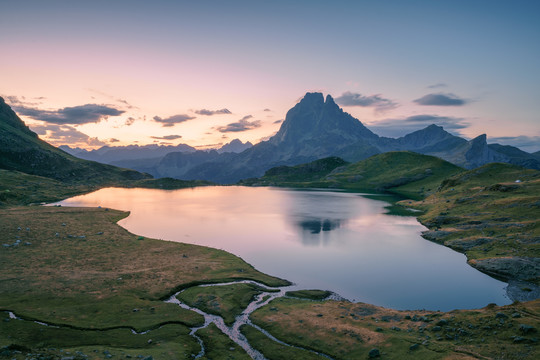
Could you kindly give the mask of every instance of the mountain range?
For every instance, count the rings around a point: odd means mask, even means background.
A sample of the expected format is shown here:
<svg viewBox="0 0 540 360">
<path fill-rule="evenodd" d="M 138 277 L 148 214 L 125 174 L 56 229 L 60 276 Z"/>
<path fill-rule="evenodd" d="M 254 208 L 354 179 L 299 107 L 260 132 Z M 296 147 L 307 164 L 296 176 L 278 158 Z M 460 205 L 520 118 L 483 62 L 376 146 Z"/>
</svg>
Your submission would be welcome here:
<svg viewBox="0 0 540 360">
<path fill-rule="evenodd" d="M 261 176 L 270 168 L 283 165 L 295 165 L 305 163 L 329 156 L 337 156 L 349 162 L 354 162 L 365 159 L 373 155 L 393 151 L 401 151 L 405 150 L 439 157 L 461 167 L 470 169 L 492 162 L 504 162 L 531 168 L 540 169 L 540 160 L 536 154 L 531 154 L 514 147 L 487 143 L 486 135 L 481 135 L 471 140 L 467 140 L 449 133 L 439 126 L 432 125 L 399 138 L 380 137 L 338 106 L 329 94 L 326 98 L 320 93 L 307 93 L 288 113 L 278 132 L 268 140 L 257 144 L 239 153 L 195 152 L 175 152 L 167 154 L 152 166 L 139 166 L 135 163 L 122 165 L 150 173 L 156 177 L 167 176 L 188 179 L 203 179 L 221 183 L 234 183 L 242 179 Z"/>
<path fill-rule="evenodd" d="M 136 180 L 148 179 L 152 176 L 134 170 L 124 169 L 109 165 L 77 158 L 55 147 L 40 139 L 37 134 L 31 131 L 10 107 L 5 102 L 0 96 L 0 169 L 9 170 L 53 179 L 69 184 L 83 184 L 90 185 L 95 184 L 104 185 L 116 182 L 122 182 Z"/>
<path fill-rule="evenodd" d="M 471 140 L 467 140 L 449 133 L 439 126 L 432 125 L 399 138 L 382 137 L 372 132 L 357 119 L 342 110 L 328 94 L 325 99 L 322 93 L 307 93 L 288 113 L 278 132 L 267 141 L 261 142 L 253 146 L 249 143 L 244 144 L 237 139 L 217 150 L 204 151 L 182 144 L 175 146 L 163 146 L 155 145 L 137 146 L 105 147 L 91 151 L 62 147 L 62 149 L 78 157 L 110 164 L 151 174 L 156 177 L 170 177 L 187 180 L 203 179 L 225 184 L 237 182 L 242 179 L 262 176 L 269 168 L 285 165 L 290 166 L 309 162 L 331 156 L 337 156 L 349 162 L 354 162 L 365 159 L 373 155 L 394 151 L 411 151 L 422 154 L 436 156 L 461 167 L 471 169 L 492 162 L 501 162 L 514 164 L 530 168 L 540 169 L 540 157 L 539 153 L 531 154 L 511 146 L 487 143 L 486 135 L 481 135 Z"/>
</svg>

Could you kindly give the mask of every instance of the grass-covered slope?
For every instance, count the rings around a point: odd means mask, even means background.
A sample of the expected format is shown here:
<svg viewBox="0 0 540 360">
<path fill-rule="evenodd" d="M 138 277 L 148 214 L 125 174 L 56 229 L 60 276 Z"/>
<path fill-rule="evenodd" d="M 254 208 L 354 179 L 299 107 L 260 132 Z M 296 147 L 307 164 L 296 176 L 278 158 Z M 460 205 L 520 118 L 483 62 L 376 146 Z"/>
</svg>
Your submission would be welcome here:
<svg viewBox="0 0 540 360">
<path fill-rule="evenodd" d="M 0 347 L 14 344 L 31 348 L 60 347 L 74 349 L 86 346 L 99 351 L 115 349 L 128 349 L 159 358 L 189 358 L 200 350 L 196 341 L 188 335 L 188 327 L 203 323 L 202 316 L 172 304 L 164 303 L 162 299 L 191 284 L 209 283 L 237 279 L 252 279 L 271 285 L 286 285 L 288 282 L 260 273 L 239 258 L 223 251 L 200 246 L 144 238 L 130 233 L 114 223 L 128 214 L 120 211 L 94 208 L 26 207 L 0 209 L 0 316 Z M 10 319 L 6 311 L 11 311 L 21 318 L 62 325 L 58 328 Z M 140 331 L 157 328 L 164 324 L 171 324 L 158 331 L 152 331 L 149 336 L 132 334 L 130 328 Z M 171 350 L 171 354 L 166 356 L 162 352 Z"/>
<path fill-rule="evenodd" d="M 492 306 L 476 310 L 459 310 L 445 313 L 429 311 L 396 311 L 367 304 L 336 301 L 317 302 L 306 300 L 279 298 L 251 314 L 252 322 L 268 331 L 278 339 L 299 347 L 323 353 L 337 360 L 354 359 L 447 359 L 537 359 L 540 355 L 537 343 L 540 308 L 540 300 L 522 304 L 518 303 L 502 307 Z M 283 353 L 294 359 L 321 359 L 325 358 L 309 352 L 272 343 L 253 328 L 247 326 L 241 329 L 254 347 L 260 351 L 269 359 L 282 359 Z"/>
<path fill-rule="evenodd" d="M 337 168 L 350 164 L 339 157 L 328 157 L 304 164 L 293 166 L 280 166 L 272 168 L 266 171 L 263 177 L 259 178 L 253 178 L 240 181 L 240 184 L 245 185 L 270 186 L 310 186 L 314 183 L 318 182 Z"/>
<path fill-rule="evenodd" d="M 464 170 L 439 158 L 410 152 L 390 152 L 376 155 L 365 160 L 350 164 L 336 157 L 327 158 L 306 164 L 291 167 L 283 166 L 270 169 L 260 179 L 247 179 L 240 184 L 248 185 L 304 187 L 317 187 L 336 188 L 367 192 L 390 191 L 414 198 L 420 198 L 436 190 L 438 186 L 443 180 Z"/>
<path fill-rule="evenodd" d="M 36 136 L 0 97 L 0 169 L 12 170 L 34 175 L 46 177 L 65 182 L 81 184 L 100 185 L 112 184 L 116 182 L 151 178 L 151 176 L 133 170 L 125 169 L 76 158 L 41 140 Z"/>
<path fill-rule="evenodd" d="M 451 177 L 442 182 L 438 191 L 421 201 L 402 201 L 403 205 L 416 207 L 425 211 L 418 219 L 432 231 L 424 233 L 425 237 L 465 253 L 469 260 L 470 264 L 487 273 L 505 279 L 518 279 L 540 283 L 540 171 L 522 168 L 514 165 L 494 163 Z"/>
</svg>

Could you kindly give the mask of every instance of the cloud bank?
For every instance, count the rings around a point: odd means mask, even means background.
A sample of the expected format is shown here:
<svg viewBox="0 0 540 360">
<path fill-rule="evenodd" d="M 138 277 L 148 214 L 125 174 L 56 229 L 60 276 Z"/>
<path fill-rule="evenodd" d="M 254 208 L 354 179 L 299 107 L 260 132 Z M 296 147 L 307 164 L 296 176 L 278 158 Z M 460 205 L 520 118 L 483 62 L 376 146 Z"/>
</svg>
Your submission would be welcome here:
<svg viewBox="0 0 540 360">
<path fill-rule="evenodd" d="M 248 120 L 254 117 L 251 115 L 247 115 L 241 119 L 237 122 L 229 123 L 228 125 L 215 128 L 219 131 L 223 133 L 230 132 L 240 132 L 250 130 L 261 126 L 261 120 L 256 120 L 250 121 Z"/>
<path fill-rule="evenodd" d="M 212 116 L 212 115 L 221 114 L 231 114 L 230 110 L 229 110 L 225 108 L 224 109 L 216 110 L 209 110 L 205 109 L 195 110 L 194 112 L 199 115 Z"/>
<path fill-rule="evenodd" d="M 162 118 L 158 116 L 154 116 L 153 119 L 156 122 L 161 123 L 163 127 L 171 127 L 176 125 L 176 124 L 197 118 L 186 114 L 177 114 L 179 115 L 174 115 L 167 118 Z"/>
<path fill-rule="evenodd" d="M 124 113 L 125 111 L 114 108 L 110 106 L 94 104 L 88 104 L 77 106 L 64 108 L 56 110 L 44 110 L 20 104 L 11 106 L 20 115 L 27 116 L 33 119 L 55 124 L 64 125 L 79 125 L 89 123 L 97 123 L 108 118 L 110 116 L 118 116 Z"/>
<path fill-rule="evenodd" d="M 468 103 L 468 101 L 450 93 L 432 93 L 412 101 L 420 105 L 431 106 L 462 106 Z"/>
<path fill-rule="evenodd" d="M 68 125 L 63 125 L 49 124 L 47 125 L 32 125 L 31 129 L 39 135 L 45 137 L 47 141 L 57 146 L 61 145 L 80 146 L 103 146 L 107 144 L 96 137 L 91 137 L 79 131 L 75 127 Z"/>
<path fill-rule="evenodd" d="M 359 93 L 345 92 L 340 96 L 335 98 L 335 102 L 340 105 L 345 106 L 350 106 L 371 107 L 378 111 L 385 111 L 393 109 L 399 106 L 399 104 L 389 99 L 384 98 L 379 94 L 369 96 L 365 96 Z"/>
<path fill-rule="evenodd" d="M 519 136 L 514 136 L 492 137 L 488 137 L 488 143 L 492 144 L 493 143 L 498 143 L 502 145 L 509 145 L 517 147 L 527 152 L 535 152 L 540 151 L 540 136 L 526 136 L 523 135 Z"/>
<path fill-rule="evenodd" d="M 165 136 L 160 136 L 162 137 L 156 136 L 151 136 L 152 139 L 163 140 L 174 140 L 182 138 L 182 136 L 180 135 L 167 135 Z"/>
<path fill-rule="evenodd" d="M 459 135 L 459 130 L 470 127 L 470 123 L 463 118 L 423 114 L 421 115 L 415 115 L 404 118 L 387 119 L 368 125 L 369 129 L 381 136 L 392 137 L 397 138 L 418 130 L 420 130 L 432 124 L 442 126 L 447 131 Z"/>
</svg>

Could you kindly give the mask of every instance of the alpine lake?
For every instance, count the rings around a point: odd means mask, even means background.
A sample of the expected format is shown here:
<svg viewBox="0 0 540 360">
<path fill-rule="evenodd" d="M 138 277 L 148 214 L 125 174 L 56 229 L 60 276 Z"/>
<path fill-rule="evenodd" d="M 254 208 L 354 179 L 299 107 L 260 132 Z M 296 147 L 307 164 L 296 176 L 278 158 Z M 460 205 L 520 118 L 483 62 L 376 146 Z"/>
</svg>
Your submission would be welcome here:
<svg viewBox="0 0 540 360">
<path fill-rule="evenodd" d="M 329 290 L 350 301 L 363 302 L 401 310 L 419 309 L 449 311 L 455 309 L 470 309 L 483 307 L 490 303 L 504 305 L 512 303 L 506 293 L 506 284 L 476 270 L 467 264 L 465 256 L 446 247 L 423 239 L 420 233 L 426 229 L 412 216 L 390 215 L 386 209 L 388 202 L 367 197 L 357 193 L 322 190 L 298 190 L 279 188 L 228 186 L 211 186 L 173 190 L 107 188 L 88 194 L 67 199 L 56 204 L 63 206 L 112 208 L 131 212 L 119 224 L 131 232 L 141 236 L 213 247 L 225 250 L 240 257 L 264 273 L 286 279 L 295 284 L 292 290 L 307 289 Z"/>
</svg>

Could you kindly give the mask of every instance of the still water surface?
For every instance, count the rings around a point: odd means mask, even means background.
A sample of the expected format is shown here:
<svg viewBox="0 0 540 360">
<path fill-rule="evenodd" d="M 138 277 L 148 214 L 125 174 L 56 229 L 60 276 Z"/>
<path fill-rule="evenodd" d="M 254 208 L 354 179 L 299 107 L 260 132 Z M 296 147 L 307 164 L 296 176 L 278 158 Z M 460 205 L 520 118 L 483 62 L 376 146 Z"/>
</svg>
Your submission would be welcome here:
<svg viewBox="0 0 540 360">
<path fill-rule="evenodd" d="M 450 249 L 423 239 L 420 234 L 425 228 L 413 217 L 392 216 L 385 213 L 386 202 L 369 199 L 353 193 L 309 190 L 303 191 L 284 189 L 237 187 L 201 187 L 192 189 L 169 190 L 107 188 L 93 193 L 68 199 L 60 203 L 64 206 L 99 206 L 131 211 L 130 216 L 120 221 L 120 225 L 136 234 L 148 237 L 208 246 L 225 250 L 239 256 L 262 272 L 290 280 L 303 289 L 328 289 L 348 299 L 399 309 L 425 309 L 446 311 L 458 308 L 478 308 L 494 302 L 501 305 L 510 303 L 505 290 L 506 284 L 477 271 L 467 265 L 465 256 Z"/>
</svg>

